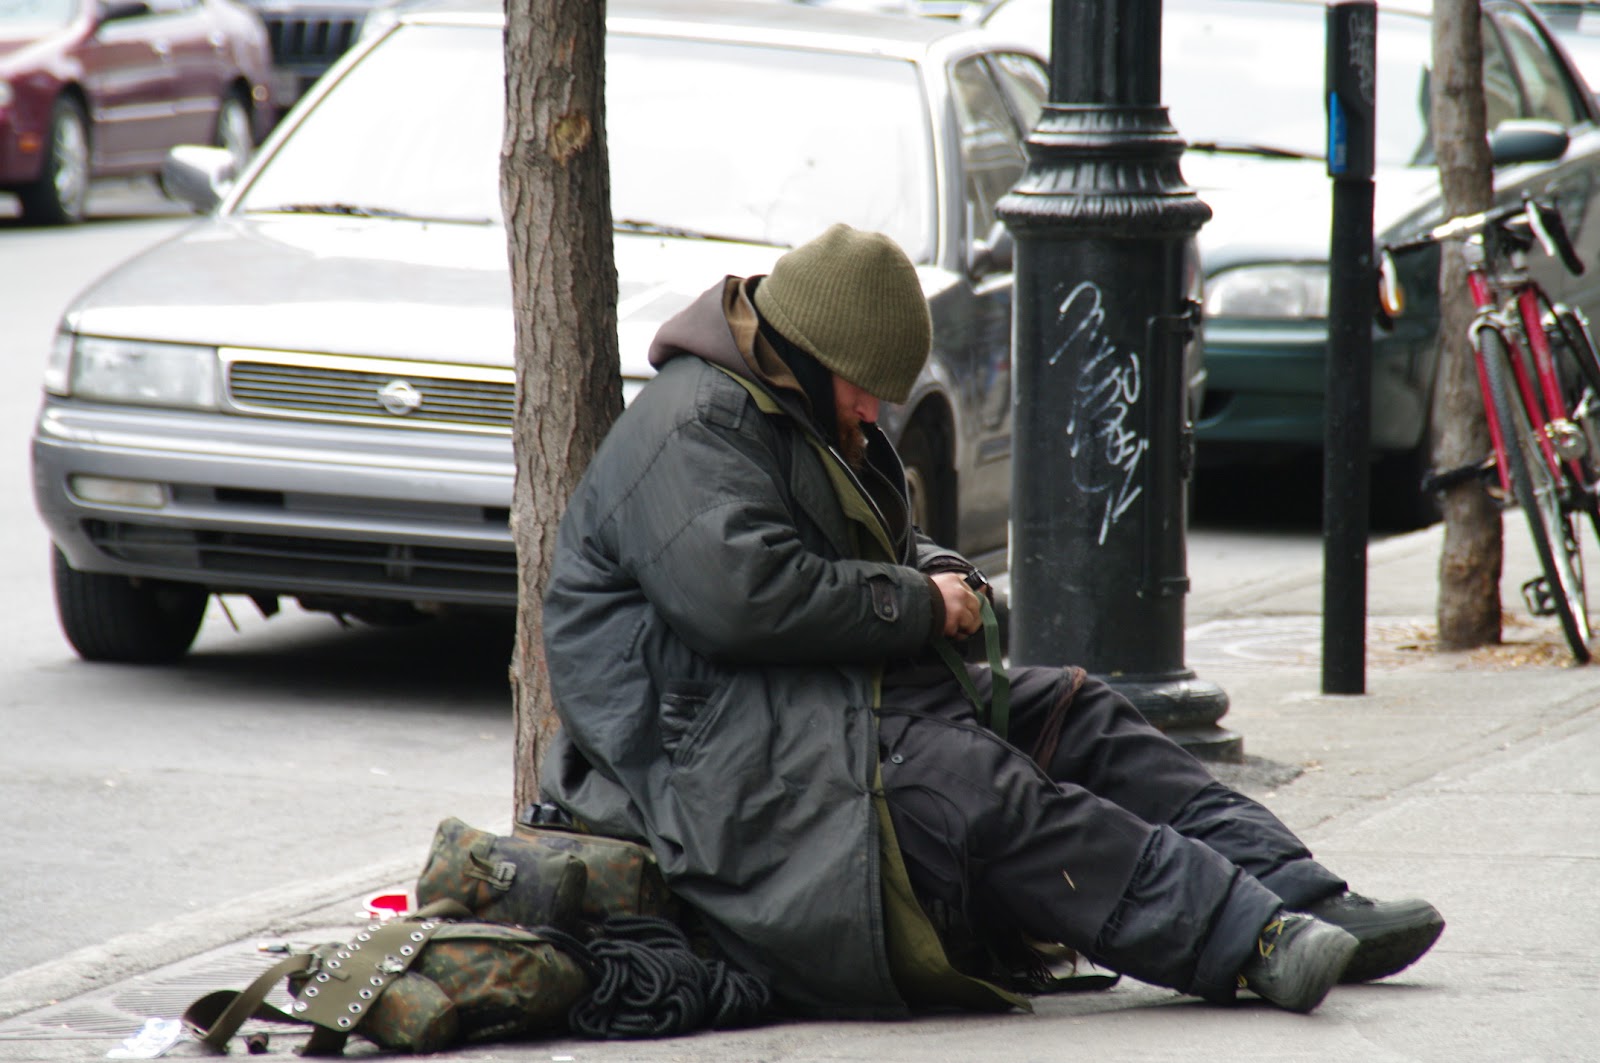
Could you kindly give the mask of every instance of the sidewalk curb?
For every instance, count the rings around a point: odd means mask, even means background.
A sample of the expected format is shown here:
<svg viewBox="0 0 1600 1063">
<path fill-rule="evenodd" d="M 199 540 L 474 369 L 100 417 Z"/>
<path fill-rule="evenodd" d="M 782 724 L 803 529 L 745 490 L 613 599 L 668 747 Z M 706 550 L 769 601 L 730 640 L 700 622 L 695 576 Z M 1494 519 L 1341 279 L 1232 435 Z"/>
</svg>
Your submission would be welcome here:
<svg viewBox="0 0 1600 1063">
<path fill-rule="evenodd" d="M 415 878 L 421 864 L 420 854 L 408 854 L 329 878 L 255 893 L 224 905 L 188 914 L 75 952 L 0 980 L 0 1021 L 127 980 L 193 956 L 219 943 L 282 932 L 317 912 Z"/>
</svg>

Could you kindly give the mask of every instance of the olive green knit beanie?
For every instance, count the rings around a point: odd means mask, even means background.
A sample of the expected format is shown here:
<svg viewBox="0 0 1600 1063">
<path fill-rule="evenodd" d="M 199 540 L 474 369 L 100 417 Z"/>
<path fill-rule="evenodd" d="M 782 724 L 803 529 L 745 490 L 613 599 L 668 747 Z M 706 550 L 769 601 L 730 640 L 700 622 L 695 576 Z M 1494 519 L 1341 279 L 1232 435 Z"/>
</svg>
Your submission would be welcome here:
<svg viewBox="0 0 1600 1063">
<path fill-rule="evenodd" d="M 900 247 L 886 235 L 856 230 L 840 222 L 812 240 L 784 254 L 755 289 L 754 302 L 761 314 L 780 334 L 812 355 L 829 371 L 884 401 L 905 402 L 930 350 L 932 331 L 929 310 L 915 268 Z"/>
</svg>

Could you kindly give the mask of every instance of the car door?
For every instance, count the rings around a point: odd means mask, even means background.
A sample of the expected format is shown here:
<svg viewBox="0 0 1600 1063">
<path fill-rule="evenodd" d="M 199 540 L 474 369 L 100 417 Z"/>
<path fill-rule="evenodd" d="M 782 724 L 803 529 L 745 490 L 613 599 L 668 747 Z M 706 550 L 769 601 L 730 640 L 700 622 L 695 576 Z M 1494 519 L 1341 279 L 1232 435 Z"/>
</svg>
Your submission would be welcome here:
<svg viewBox="0 0 1600 1063">
<path fill-rule="evenodd" d="M 145 165 L 153 145 L 166 143 L 171 135 L 173 76 L 159 15 L 149 11 L 123 12 L 101 23 L 83 49 L 84 85 L 89 104 L 94 172 L 97 176 L 136 172 Z M 114 5 L 102 4 L 104 10 Z"/>
<path fill-rule="evenodd" d="M 161 44 L 169 59 L 171 79 L 171 120 L 162 143 L 152 145 L 158 160 L 171 146 L 184 143 L 213 143 L 218 105 L 227 83 L 227 58 L 226 39 L 208 4 L 201 0 L 148 0 L 157 15 Z"/>
<path fill-rule="evenodd" d="M 957 462 L 962 498 L 963 543 L 970 552 L 1004 547 L 1010 495 L 1011 415 L 1011 307 L 1013 283 L 1009 263 L 1000 268 L 980 265 L 976 252 L 1000 231 L 995 206 L 1018 181 L 1027 167 L 1023 141 L 1042 104 L 1046 76 L 1036 61 L 1021 55 L 979 55 L 963 57 L 951 66 L 951 97 L 956 121 L 959 206 L 955 238 L 956 266 L 965 282 L 939 298 L 964 301 L 964 313 L 938 316 L 941 329 L 948 319 L 953 326 L 938 339 L 947 356 L 958 368 L 955 384 L 965 416 L 958 426 Z M 1033 105 L 1033 85 L 1038 85 L 1038 106 Z"/>
<path fill-rule="evenodd" d="M 1594 267 L 1600 254 L 1600 217 L 1596 213 L 1600 191 L 1600 128 L 1596 124 L 1593 104 L 1534 19 L 1519 6 L 1505 5 L 1488 9 L 1490 25 L 1484 35 L 1486 79 L 1516 86 L 1502 94 L 1515 101 L 1516 117 L 1550 120 L 1566 128 L 1572 140 L 1563 158 L 1556 163 L 1511 167 L 1496 174 L 1496 191 L 1502 201 L 1525 193 L 1555 199 L 1582 260 Z M 1582 307 L 1591 317 L 1600 311 L 1600 269 L 1590 268 L 1583 276 L 1573 276 L 1558 262 L 1536 251 L 1529 264 L 1548 291 Z M 1505 108 L 1490 104 L 1490 129 Z"/>
</svg>

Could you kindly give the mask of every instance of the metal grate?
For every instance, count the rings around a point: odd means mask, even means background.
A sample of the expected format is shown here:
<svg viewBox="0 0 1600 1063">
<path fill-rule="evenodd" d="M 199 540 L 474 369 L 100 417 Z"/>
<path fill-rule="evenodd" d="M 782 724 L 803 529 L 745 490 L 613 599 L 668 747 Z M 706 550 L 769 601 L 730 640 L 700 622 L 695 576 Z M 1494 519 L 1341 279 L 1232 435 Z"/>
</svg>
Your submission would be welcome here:
<svg viewBox="0 0 1600 1063">
<path fill-rule="evenodd" d="M 200 995 L 219 988 L 244 988 L 262 971 L 283 957 L 237 945 L 228 949 L 186 961 L 133 980 L 121 986 L 95 992 L 36 1010 L 0 1024 L 0 1046 L 9 1042 L 74 1041 L 102 1041 L 110 1045 L 137 1032 L 149 1017 L 176 1018 Z M 281 1008 L 291 1002 L 284 984 L 280 980 L 269 993 L 267 1002 Z M 241 1032 L 283 1030 L 283 1026 L 251 1021 Z M 0 1048 L 4 1058 L 21 1058 L 10 1049 Z"/>
<path fill-rule="evenodd" d="M 353 590 L 400 592 L 443 601 L 461 601 L 495 605 L 514 605 L 517 599 L 516 554 L 508 541 L 504 549 L 447 548 L 395 543 L 190 530 L 116 522 L 85 521 L 85 533 L 104 554 L 131 563 L 213 573 L 218 583 L 232 580 L 242 587 L 257 585 L 251 579 L 341 584 Z"/>
<path fill-rule="evenodd" d="M 332 15 L 309 16 L 305 15 L 265 13 L 263 17 L 268 29 L 271 49 L 275 65 L 305 70 L 324 69 L 351 47 L 360 24 L 360 17 Z"/>
<path fill-rule="evenodd" d="M 386 364 L 384 370 L 355 368 L 345 364 L 293 364 L 243 359 L 230 362 L 227 377 L 228 397 L 235 406 L 245 411 L 361 422 L 381 421 L 386 424 L 427 428 L 452 427 L 510 433 L 514 415 L 514 384 L 508 372 L 504 380 L 452 378 L 440 374 L 437 367 L 426 367 L 416 375 L 392 370 L 397 367 Z M 410 413 L 398 413 L 385 406 L 382 393 L 402 388 L 410 401 Z"/>
</svg>

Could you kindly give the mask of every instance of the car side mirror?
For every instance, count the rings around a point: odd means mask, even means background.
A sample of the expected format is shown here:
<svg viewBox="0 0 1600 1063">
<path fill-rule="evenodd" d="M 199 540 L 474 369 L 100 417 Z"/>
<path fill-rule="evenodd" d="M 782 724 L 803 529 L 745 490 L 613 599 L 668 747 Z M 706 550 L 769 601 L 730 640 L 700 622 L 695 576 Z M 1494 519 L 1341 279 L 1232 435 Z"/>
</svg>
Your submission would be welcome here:
<svg viewBox="0 0 1600 1063">
<path fill-rule="evenodd" d="M 1493 166 L 1500 166 L 1519 163 L 1553 162 L 1563 157 L 1571 140 L 1564 126 L 1552 121 L 1537 119 L 1508 119 L 1497 126 L 1488 136 Z"/>
<path fill-rule="evenodd" d="M 101 24 L 116 21 L 146 16 L 152 13 L 151 7 L 143 0 L 112 0 L 101 7 L 99 19 Z"/>
<path fill-rule="evenodd" d="M 220 203 L 236 176 L 232 152 L 224 148 L 195 145 L 181 145 L 170 149 L 163 163 L 160 180 L 163 191 L 170 197 L 185 203 L 200 213 L 210 212 Z"/>
<path fill-rule="evenodd" d="M 1014 267 L 1014 238 L 1003 222 L 996 222 L 983 239 L 974 239 L 971 244 L 968 259 L 968 274 L 975 278 L 995 273 L 1011 272 Z"/>
</svg>

